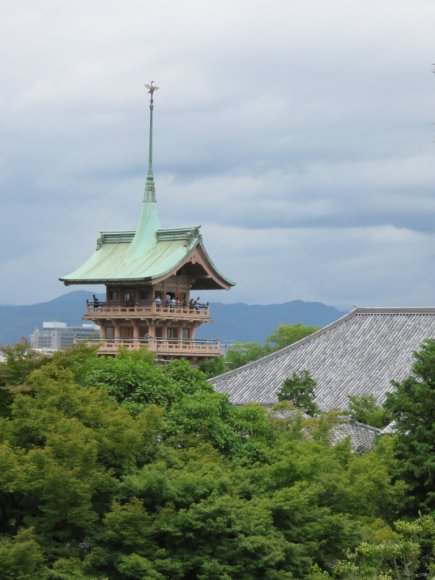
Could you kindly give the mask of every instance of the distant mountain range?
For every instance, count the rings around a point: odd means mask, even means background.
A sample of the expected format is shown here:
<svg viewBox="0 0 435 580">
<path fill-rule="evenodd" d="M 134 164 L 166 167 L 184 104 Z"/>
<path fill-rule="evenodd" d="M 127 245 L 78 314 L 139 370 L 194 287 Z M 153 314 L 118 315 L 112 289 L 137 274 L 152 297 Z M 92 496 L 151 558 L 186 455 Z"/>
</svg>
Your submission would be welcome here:
<svg viewBox="0 0 435 580">
<path fill-rule="evenodd" d="M 219 337 L 222 342 L 249 341 L 263 343 L 268 335 L 279 325 L 291 323 L 301 323 L 305 325 L 325 326 L 346 313 L 318 302 L 305 302 L 298 300 L 282 304 L 262 305 L 249 305 L 242 303 L 231 304 L 211 303 L 211 314 L 214 324 L 205 324 L 197 330 L 197 337 L 206 339 Z M 0 305 L 0 345 L 5 345 L 13 343 L 24 337 L 29 338 L 34 329 L 42 326 L 42 321 L 61 321 L 66 322 L 70 325 L 77 325 L 83 322 L 81 318 L 85 308 L 86 299 L 92 299 L 92 294 L 85 291 L 72 291 L 48 302 L 23 306 Z M 102 294 L 100 298 L 105 299 Z"/>
</svg>

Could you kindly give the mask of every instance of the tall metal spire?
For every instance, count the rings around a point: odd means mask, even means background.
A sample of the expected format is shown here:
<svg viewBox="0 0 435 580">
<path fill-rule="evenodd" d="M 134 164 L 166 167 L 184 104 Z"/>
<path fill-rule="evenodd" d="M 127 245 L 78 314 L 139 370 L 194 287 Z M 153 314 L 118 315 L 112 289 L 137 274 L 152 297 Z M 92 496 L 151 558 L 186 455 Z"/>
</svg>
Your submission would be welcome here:
<svg viewBox="0 0 435 580">
<path fill-rule="evenodd" d="M 139 223 L 134 238 L 131 243 L 126 256 L 126 260 L 135 260 L 142 256 L 144 251 L 156 244 L 156 233 L 160 227 L 156 199 L 152 163 L 153 127 L 153 92 L 159 88 L 152 82 L 149 84 L 144 84 L 150 94 L 150 119 L 149 142 L 149 158 L 147 178 L 146 178 L 144 195 Z"/>
<path fill-rule="evenodd" d="M 155 86 L 152 80 L 151 83 L 145 85 L 150 95 L 150 115 L 149 138 L 149 148 L 148 167 L 148 171 L 145 186 L 144 197 L 144 201 L 149 201 L 156 202 L 154 179 L 152 167 L 153 127 L 153 95 L 155 91 L 159 89 L 159 87 Z"/>
</svg>

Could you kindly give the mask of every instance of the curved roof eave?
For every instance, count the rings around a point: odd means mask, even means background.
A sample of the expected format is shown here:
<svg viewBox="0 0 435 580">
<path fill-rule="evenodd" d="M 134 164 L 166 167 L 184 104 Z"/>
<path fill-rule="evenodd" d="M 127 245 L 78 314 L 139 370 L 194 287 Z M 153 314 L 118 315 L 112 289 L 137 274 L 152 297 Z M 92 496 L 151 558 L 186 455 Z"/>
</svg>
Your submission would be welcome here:
<svg viewBox="0 0 435 580">
<path fill-rule="evenodd" d="M 217 276 L 225 285 L 228 289 L 231 287 L 235 286 L 236 283 L 227 278 L 224 277 L 215 266 L 209 255 L 206 250 L 201 238 L 198 245 L 200 246 L 200 247 L 203 254 L 206 259 L 212 270 Z"/>
<path fill-rule="evenodd" d="M 156 282 L 165 280 L 190 261 L 194 253 L 198 252 L 199 261 L 203 267 L 213 279 L 217 285 L 224 289 L 228 289 L 235 284 L 224 277 L 215 267 L 204 247 L 200 237 L 193 239 L 182 256 L 168 268 L 162 271 L 157 274 L 145 276 L 121 276 L 118 278 L 113 276 L 87 277 L 83 278 L 81 277 L 77 278 L 66 276 L 58 279 L 66 285 L 84 285 L 118 283 L 129 283 L 134 282 L 138 283 L 142 282 L 152 281 Z"/>
<path fill-rule="evenodd" d="M 158 281 L 163 280 L 173 274 L 185 264 L 187 264 L 193 253 L 199 248 L 203 257 L 206 266 L 212 275 L 216 283 L 220 285 L 223 289 L 228 289 L 236 284 L 235 283 L 227 279 L 217 270 L 209 256 L 202 242 L 202 238 L 198 238 L 192 245 L 185 257 L 180 260 L 176 265 L 160 275 L 152 278 L 153 280 Z"/>
<path fill-rule="evenodd" d="M 147 254 L 148 258 L 143 261 L 139 259 L 131 260 L 129 253 L 129 245 L 126 234 L 130 237 L 132 232 L 113 232 L 105 233 L 100 238 L 102 242 L 84 264 L 70 274 L 59 278 L 65 285 L 105 284 L 114 283 L 124 284 L 134 282 L 139 283 L 164 280 L 190 261 L 200 264 L 214 284 L 216 289 L 228 289 L 235 284 L 226 278 L 218 271 L 207 252 L 203 244 L 198 225 L 197 227 L 162 230 L 157 231 L 157 242 L 153 249 Z M 192 254 L 197 253 L 196 260 Z M 160 246 L 161 252 L 157 251 Z"/>
</svg>

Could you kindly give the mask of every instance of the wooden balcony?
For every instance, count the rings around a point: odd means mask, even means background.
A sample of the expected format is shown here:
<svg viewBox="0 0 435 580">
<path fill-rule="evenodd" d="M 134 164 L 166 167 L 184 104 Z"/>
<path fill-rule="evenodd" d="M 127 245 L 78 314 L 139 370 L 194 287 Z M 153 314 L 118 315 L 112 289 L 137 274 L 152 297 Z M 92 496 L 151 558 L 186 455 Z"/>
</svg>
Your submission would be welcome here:
<svg viewBox="0 0 435 580">
<path fill-rule="evenodd" d="M 122 338 L 118 339 L 109 339 L 93 340 L 92 343 L 99 343 L 99 354 L 104 355 L 115 355 L 118 349 L 122 347 L 133 350 L 137 350 L 142 347 L 146 347 L 151 352 L 155 353 L 157 361 L 160 358 L 182 357 L 203 358 L 212 358 L 220 355 L 220 344 L 219 340 L 183 340 L 173 339 L 155 338 L 143 339 Z"/>
<path fill-rule="evenodd" d="M 134 318 L 144 320 L 152 318 L 168 319 L 173 320 L 186 320 L 202 322 L 210 322 L 210 308 L 208 304 L 201 304 L 192 309 L 189 305 L 163 305 L 159 306 L 154 302 L 147 302 L 128 305 L 113 304 L 102 302 L 96 304 L 87 302 L 86 305 L 86 311 L 82 319 L 94 320 L 107 319 L 130 319 Z"/>
</svg>

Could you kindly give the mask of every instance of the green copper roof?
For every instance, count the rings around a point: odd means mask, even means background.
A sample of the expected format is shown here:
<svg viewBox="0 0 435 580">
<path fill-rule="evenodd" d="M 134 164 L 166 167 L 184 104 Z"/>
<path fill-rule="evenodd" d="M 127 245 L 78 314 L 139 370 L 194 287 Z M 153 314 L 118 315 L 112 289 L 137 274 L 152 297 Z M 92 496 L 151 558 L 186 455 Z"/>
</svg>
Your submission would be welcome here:
<svg viewBox="0 0 435 580">
<path fill-rule="evenodd" d="M 157 243 L 156 234 L 160 227 L 156 202 L 151 202 L 143 200 L 141 214 L 137 229 L 128 251 L 128 259 L 134 259 L 139 258 L 144 252 L 152 248 Z"/>
<path fill-rule="evenodd" d="M 155 244 L 151 247 L 144 247 L 142 253 L 138 244 L 134 247 L 137 238 L 134 232 L 102 232 L 97 244 L 97 249 L 83 265 L 69 275 L 60 278 L 66 285 L 73 284 L 83 284 L 150 281 L 169 275 L 188 261 L 189 255 L 198 249 L 215 278 L 215 284 L 209 287 L 222 288 L 228 288 L 234 284 L 230 281 L 224 278 L 216 269 L 205 251 L 199 231 L 199 227 L 183 228 L 158 230 L 155 234 Z"/>
<path fill-rule="evenodd" d="M 191 236 L 188 243 L 188 234 L 183 239 L 158 242 L 154 233 L 155 241 L 153 247 L 147 247 L 141 252 L 135 232 L 102 232 L 97 244 L 97 248 L 93 255 L 79 268 L 61 280 L 67 283 L 85 283 L 130 280 L 141 280 L 160 277 L 166 273 L 171 271 L 191 252 L 198 241 L 198 237 Z M 195 232 L 195 228 L 186 229 L 186 234 Z"/>
</svg>

